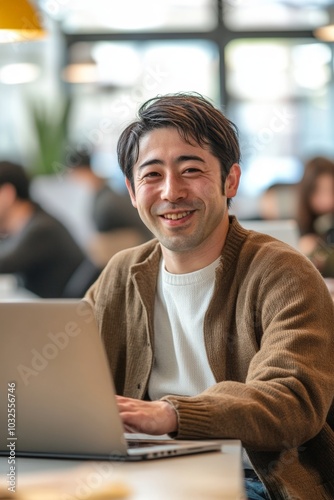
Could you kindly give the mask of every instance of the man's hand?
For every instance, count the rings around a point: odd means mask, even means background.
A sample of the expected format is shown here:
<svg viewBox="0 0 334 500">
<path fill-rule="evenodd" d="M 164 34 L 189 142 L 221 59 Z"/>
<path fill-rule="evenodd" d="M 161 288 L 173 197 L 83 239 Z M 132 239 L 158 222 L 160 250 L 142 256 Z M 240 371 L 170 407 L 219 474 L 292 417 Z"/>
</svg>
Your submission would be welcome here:
<svg viewBox="0 0 334 500">
<path fill-rule="evenodd" d="M 160 435 L 170 433 L 176 431 L 178 426 L 177 421 L 177 414 L 173 407 L 166 401 L 144 401 L 120 396 L 116 396 L 120 415 L 126 432 L 151 434 L 152 435 Z"/>
</svg>

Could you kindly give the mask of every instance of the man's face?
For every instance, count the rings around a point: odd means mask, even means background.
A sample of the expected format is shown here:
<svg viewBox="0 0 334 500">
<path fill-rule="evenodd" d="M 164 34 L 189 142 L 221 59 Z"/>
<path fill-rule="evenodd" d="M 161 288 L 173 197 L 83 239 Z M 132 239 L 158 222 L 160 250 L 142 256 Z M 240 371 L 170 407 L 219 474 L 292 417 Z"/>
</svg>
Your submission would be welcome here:
<svg viewBox="0 0 334 500">
<path fill-rule="evenodd" d="M 175 128 L 164 128 L 154 130 L 143 136 L 140 141 L 138 159 L 133 169 L 134 181 L 134 193 L 128 180 L 127 184 L 133 204 L 138 210 L 140 216 L 143 221 L 164 247 L 174 252 L 188 252 L 198 248 L 210 248 L 211 242 L 215 241 L 220 238 L 224 228 L 228 224 L 227 197 L 232 197 L 236 195 L 240 174 L 239 165 L 233 165 L 231 172 L 225 182 L 225 195 L 223 191 L 219 160 L 208 151 L 197 144 L 189 144 L 183 140 Z"/>
</svg>

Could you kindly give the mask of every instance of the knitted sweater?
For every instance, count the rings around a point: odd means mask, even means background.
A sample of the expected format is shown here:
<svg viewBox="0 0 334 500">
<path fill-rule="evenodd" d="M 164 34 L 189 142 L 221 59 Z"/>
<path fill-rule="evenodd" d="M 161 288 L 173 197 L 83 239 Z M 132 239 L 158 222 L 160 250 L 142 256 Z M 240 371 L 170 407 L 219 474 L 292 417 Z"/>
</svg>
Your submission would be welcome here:
<svg viewBox="0 0 334 500">
<path fill-rule="evenodd" d="M 217 383 L 193 398 L 167 394 L 165 398 L 175 407 L 178 417 L 178 438 L 229 438 L 241 440 L 256 471 L 274 500 L 313 500 L 334 498 L 334 409 L 333 404 L 334 386 L 333 366 L 334 352 L 334 308 L 332 300 L 320 274 L 309 260 L 291 247 L 266 235 L 243 229 L 234 217 L 230 217 L 230 227 L 221 257 L 221 263 L 216 272 L 215 288 L 204 322 L 204 335 L 208 360 Z M 118 394 L 141 399 L 145 398 L 154 355 L 153 309 L 157 276 L 161 252 L 159 242 L 153 240 L 139 247 L 123 251 L 113 257 L 98 280 L 88 292 L 86 297 L 94 306 L 97 321 L 106 349 Z"/>
</svg>

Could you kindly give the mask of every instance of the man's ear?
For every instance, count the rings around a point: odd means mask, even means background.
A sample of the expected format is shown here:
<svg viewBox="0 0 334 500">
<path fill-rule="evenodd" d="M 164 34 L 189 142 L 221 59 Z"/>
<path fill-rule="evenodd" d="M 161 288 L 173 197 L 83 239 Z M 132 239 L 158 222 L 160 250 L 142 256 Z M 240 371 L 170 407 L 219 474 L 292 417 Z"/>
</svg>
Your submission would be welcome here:
<svg viewBox="0 0 334 500">
<path fill-rule="evenodd" d="M 135 194 L 131 185 L 131 183 L 127 177 L 125 180 L 126 186 L 128 190 L 132 204 L 136 209 L 137 207 L 137 206 Z"/>
<path fill-rule="evenodd" d="M 237 193 L 240 180 L 241 173 L 241 169 L 239 164 L 235 163 L 231 166 L 231 168 L 227 177 L 225 181 L 224 190 L 224 195 L 228 198 L 233 198 Z"/>
</svg>

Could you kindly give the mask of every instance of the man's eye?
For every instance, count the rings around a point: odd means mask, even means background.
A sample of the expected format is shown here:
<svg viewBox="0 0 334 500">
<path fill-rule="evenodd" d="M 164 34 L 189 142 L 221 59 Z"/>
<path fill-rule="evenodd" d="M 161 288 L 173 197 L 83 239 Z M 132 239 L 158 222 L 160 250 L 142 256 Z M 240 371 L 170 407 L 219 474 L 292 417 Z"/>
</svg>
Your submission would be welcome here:
<svg viewBox="0 0 334 500">
<path fill-rule="evenodd" d="M 195 173 L 200 172 L 200 169 L 199 169 L 195 167 L 191 167 L 187 168 L 184 172 L 185 173 Z"/>
<path fill-rule="evenodd" d="M 160 174 L 158 172 L 150 172 L 146 174 L 142 177 L 147 178 L 160 176 Z"/>
<path fill-rule="evenodd" d="M 148 172 L 142 175 L 140 178 L 141 181 L 147 181 L 145 182 L 153 181 L 157 179 L 162 176 L 157 172 L 155 171 L 151 172 Z"/>
</svg>

